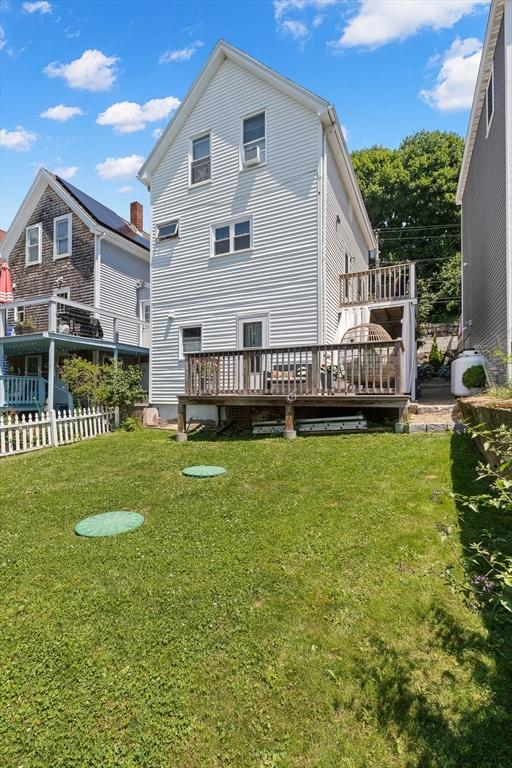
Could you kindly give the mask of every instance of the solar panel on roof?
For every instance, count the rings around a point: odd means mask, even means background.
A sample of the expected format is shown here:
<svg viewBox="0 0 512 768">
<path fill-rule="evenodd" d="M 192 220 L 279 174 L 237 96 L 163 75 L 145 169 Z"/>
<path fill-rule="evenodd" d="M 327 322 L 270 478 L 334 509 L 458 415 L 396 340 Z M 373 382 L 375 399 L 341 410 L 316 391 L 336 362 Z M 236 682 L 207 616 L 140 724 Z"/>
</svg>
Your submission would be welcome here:
<svg viewBox="0 0 512 768">
<path fill-rule="evenodd" d="M 74 186 L 68 182 L 57 176 L 57 180 L 93 217 L 100 224 L 149 250 L 149 239 L 137 234 L 123 218 L 107 207 Z"/>
</svg>

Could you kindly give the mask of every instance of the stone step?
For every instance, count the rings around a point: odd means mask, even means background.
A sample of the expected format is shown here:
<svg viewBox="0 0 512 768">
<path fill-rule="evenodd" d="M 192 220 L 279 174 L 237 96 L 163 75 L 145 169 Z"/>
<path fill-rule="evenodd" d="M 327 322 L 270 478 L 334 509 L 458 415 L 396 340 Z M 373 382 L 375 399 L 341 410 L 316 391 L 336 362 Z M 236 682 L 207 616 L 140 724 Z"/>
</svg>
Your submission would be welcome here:
<svg viewBox="0 0 512 768">
<path fill-rule="evenodd" d="M 416 413 L 419 414 L 442 414 L 451 415 L 457 407 L 456 403 L 442 404 L 423 404 L 420 402 L 417 407 Z"/>
</svg>

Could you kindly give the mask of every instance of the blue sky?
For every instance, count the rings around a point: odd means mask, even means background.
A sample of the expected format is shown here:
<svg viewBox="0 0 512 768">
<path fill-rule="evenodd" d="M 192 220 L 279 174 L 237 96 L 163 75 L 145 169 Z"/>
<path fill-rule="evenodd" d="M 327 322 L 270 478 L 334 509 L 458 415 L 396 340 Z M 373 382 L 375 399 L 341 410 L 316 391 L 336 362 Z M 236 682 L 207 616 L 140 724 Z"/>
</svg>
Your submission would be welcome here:
<svg viewBox="0 0 512 768">
<path fill-rule="evenodd" d="M 146 189 L 134 178 L 140 159 L 149 153 L 157 133 L 166 123 L 219 38 L 223 38 L 332 102 L 346 130 L 350 150 L 377 144 L 396 147 L 403 137 L 421 129 L 453 130 L 464 136 L 488 13 L 488 0 L 221 0 L 177 2 L 158 0 L 76 0 L 64 2 L 0 0 L 0 228 L 8 228 L 40 165 L 58 173 L 126 217 L 131 199 L 145 203 L 146 225 L 149 221 Z"/>
</svg>

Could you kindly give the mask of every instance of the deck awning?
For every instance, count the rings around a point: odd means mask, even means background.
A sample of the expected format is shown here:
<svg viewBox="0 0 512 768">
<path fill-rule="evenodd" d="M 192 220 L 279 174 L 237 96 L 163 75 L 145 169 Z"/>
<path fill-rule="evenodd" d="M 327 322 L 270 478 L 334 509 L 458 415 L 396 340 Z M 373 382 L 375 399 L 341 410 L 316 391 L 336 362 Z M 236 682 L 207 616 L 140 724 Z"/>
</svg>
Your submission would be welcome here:
<svg viewBox="0 0 512 768">
<path fill-rule="evenodd" d="M 149 348 L 137 345 L 121 344 L 99 339 L 94 339 L 47 332 L 36 333 L 5 337 L 2 340 L 4 354 L 9 356 L 41 353 L 47 351 L 51 340 L 55 341 L 56 351 L 78 352 L 88 349 L 112 352 L 116 351 L 145 356 L 149 356 Z"/>
</svg>

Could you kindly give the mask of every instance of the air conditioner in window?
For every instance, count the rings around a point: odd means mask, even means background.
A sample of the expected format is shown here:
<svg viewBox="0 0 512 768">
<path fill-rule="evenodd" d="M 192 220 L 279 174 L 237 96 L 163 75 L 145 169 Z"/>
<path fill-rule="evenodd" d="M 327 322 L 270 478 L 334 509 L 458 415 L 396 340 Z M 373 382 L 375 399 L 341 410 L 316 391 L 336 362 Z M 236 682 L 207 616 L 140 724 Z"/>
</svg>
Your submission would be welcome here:
<svg viewBox="0 0 512 768">
<path fill-rule="evenodd" d="M 247 168 L 250 167 L 255 166 L 261 163 L 261 151 L 259 146 L 254 146 L 252 147 L 244 148 L 244 161 L 243 165 Z"/>
</svg>

